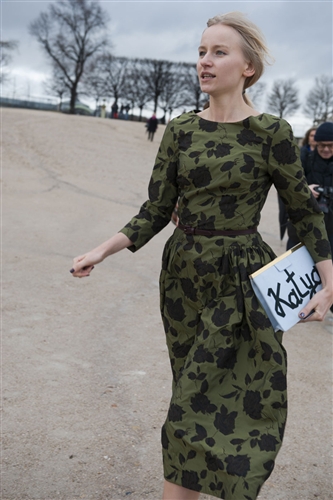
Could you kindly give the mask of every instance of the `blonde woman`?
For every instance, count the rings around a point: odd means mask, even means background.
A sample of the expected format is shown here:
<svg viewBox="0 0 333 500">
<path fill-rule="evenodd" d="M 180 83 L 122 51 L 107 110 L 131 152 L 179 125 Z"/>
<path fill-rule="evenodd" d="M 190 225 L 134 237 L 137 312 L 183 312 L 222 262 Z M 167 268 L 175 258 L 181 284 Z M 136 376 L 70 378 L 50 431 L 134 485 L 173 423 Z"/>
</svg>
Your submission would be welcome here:
<svg viewBox="0 0 333 500">
<path fill-rule="evenodd" d="M 201 87 L 210 97 L 209 107 L 198 113 L 186 112 L 168 124 L 158 152 L 149 187 L 149 198 L 142 206 L 139 213 L 116 235 L 93 250 L 74 259 L 72 272 L 75 277 L 88 276 L 95 265 L 124 247 L 136 252 L 168 224 L 177 201 L 179 222 L 165 247 L 160 281 L 161 309 L 173 376 L 173 390 L 167 417 L 162 429 L 162 441 L 165 483 L 163 500 L 197 500 L 200 492 L 228 500 L 256 499 L 262 485 L 272 472 L 283 437 L 287 408 L 285 351 L 282 345 L 282 332 L 275 333 L 268 318 L 253 293 L 248 276 L 275 257 L 273 251 L 262 239 L 257 229 L 261 211 L 271 185 L 275 185 L 288 210 L 300 238 L 306 244 L 318 267 L 324 285 L 300 314 L 303 319 L 313 308 L 316 312 L 306 321 L 323 320 L 332 302 L 332 268 L 330 250 L 322 214 L 316 208 L 304 177 L 292 131 L 287 122 L 271 115 L 260 113 L 251 107 L 244 92 L 260 78 L 268 52 L 260 30 L 240 13 L 235 12 L 210 19 L 200 41 L 197 69 Z"/>
</svg>

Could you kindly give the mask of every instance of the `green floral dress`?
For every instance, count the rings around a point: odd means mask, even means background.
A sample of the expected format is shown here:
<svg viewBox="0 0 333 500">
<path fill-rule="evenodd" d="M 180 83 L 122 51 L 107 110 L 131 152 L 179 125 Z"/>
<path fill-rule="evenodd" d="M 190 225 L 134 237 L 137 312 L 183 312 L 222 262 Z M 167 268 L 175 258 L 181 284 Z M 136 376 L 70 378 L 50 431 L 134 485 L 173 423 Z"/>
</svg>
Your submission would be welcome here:
<svg viewBox="0 0 333 500">
<path fill-rule="evenodd" d="M 282 442 L 287 412 L 286 379 L 286 354 L 282 344 L 282 332 L 275 333 L 269 320 L 253 292 L 248 276 L 273 259 L 275 255 L 259 234 L 225 237 L 188 235 L 177 227 L 165 246 L 160 280 L 161 310 L 173 375 L 173 391 L 167 418 L 162 430 L 164 473 L 167 480 L 187 488 L 228 500 L 255 499 L 263 483 L 272 472 L 275 458 Z M 129 250 L 136 251 L 168 224 L 175 204 L 179 200 L 179 216 L 182 224 L 204 229 L 234 230 L 259 226 L 260 213 L 272 183 L 276 187 L 302 240 L 316 262 L 330 258 L 330 249 L 322 215 L 312 197 L 303 174 L 291 128 L 287 122 L 271 115 L 264 114 L 234 123 L 220 123 L 204 120 L 192 111 L 171 121 L 167 126 L 156 160 L 149 186 L 149 200 L 142 205 L 139 213 L 121 230 L 133 243 Z"/>
</svg>

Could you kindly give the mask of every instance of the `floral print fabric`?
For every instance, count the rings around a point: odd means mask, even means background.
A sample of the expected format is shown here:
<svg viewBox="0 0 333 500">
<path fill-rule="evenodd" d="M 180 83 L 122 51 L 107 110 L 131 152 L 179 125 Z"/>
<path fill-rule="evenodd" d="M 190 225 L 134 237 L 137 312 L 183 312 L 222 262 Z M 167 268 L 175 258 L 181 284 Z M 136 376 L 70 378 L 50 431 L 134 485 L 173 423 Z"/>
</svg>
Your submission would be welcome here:
<svg viewBox="0 0 333 500">
<path fill-rule="evenodd" d="M 226 237 L 187 235 L 177 227 L 165 247 L 160 280 L 161 310 L 173 375 L 173 389 L 168 415 L 162 430 L 162 441 L 165 479 L 182 486 L 228 500 L 255 499 L 263 483 L 272 472 L 276 455 L 282 443 L 287 407 L 286 382 L 286 353 L 281 343 L 282 332 L 275 333 L 264 311 L 254 295 L 248 276 L 276 256 L 259 234 Z M 168 224 L 177 199 L 179 219 L 182 224 L 205 229 L 234 230 L 259 226 L 261 211 L 272 183 L 276 186 L 302 241 L 306 244 L 315 262 L 330 258 L 330 249 L 322 216 L 309 191 L 298 157 L 298 150 L 288 123 L 266 113 L 240 122 L 224 124 L 205 120 L 191 111 L 168 123 L 156 160 L 149 186 L 149 197 L 138 213 L 122 230 L 132 241 L 131 251 L 136 251 Z"/>
</svg>

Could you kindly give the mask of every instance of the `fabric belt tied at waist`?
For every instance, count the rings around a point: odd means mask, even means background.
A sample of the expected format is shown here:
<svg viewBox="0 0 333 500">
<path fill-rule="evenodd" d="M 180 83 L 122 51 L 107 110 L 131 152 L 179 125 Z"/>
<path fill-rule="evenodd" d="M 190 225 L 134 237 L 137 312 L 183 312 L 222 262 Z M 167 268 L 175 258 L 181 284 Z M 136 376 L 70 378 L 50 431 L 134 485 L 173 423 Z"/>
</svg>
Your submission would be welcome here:
<svg viewBox="0 0 333 500">
<path fill-rule="evenodd" d="M 250 228 L 241 230 L 207 230 L 189 226 L 178 224 L 178 228 L 184 231 L 185 235 L 192 235 L 215 236 L 235 236 L 242 235 L 253 234 L 257 232 L 257 227 Z"/>
</svg>

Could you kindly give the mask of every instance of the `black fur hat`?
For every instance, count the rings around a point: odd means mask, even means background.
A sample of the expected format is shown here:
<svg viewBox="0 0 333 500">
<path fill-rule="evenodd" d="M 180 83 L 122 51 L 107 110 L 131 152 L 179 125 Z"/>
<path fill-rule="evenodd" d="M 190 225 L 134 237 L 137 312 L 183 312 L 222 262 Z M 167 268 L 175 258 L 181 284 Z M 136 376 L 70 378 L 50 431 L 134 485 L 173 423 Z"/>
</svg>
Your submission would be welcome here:
<svg viewBox="0 0 333 500">
<path fill-rule="evenodd" d="M 318 127 L 315 134 L 314 140 L 317 142 L 322 142 L 324 141 L 333 142 L 333 122 L 325 122 Z"/>
</svg>

